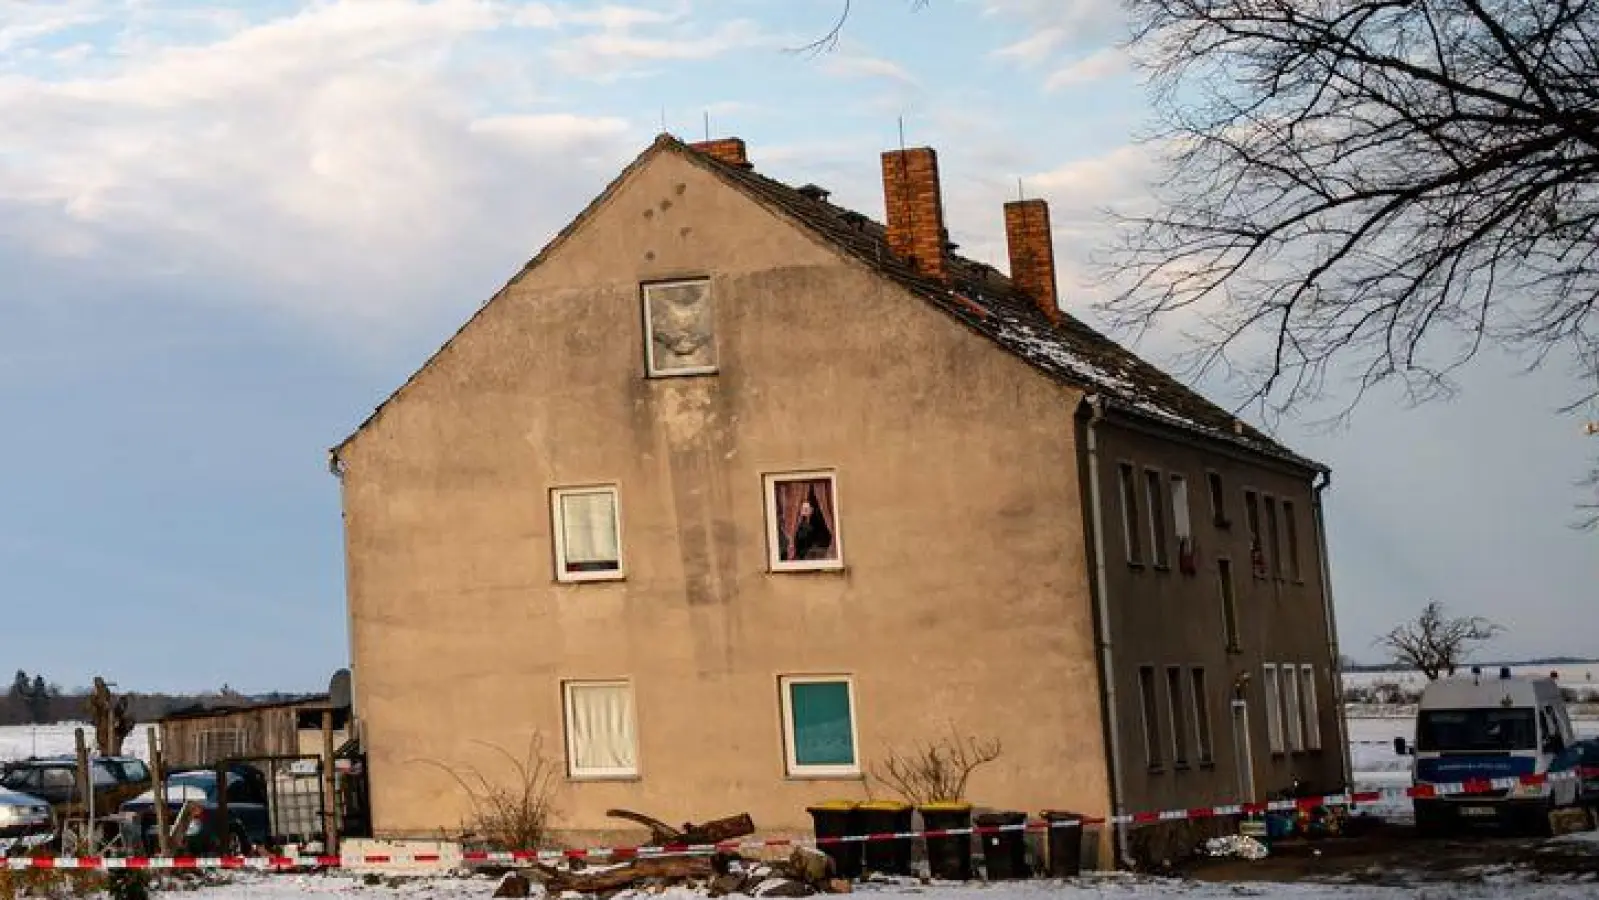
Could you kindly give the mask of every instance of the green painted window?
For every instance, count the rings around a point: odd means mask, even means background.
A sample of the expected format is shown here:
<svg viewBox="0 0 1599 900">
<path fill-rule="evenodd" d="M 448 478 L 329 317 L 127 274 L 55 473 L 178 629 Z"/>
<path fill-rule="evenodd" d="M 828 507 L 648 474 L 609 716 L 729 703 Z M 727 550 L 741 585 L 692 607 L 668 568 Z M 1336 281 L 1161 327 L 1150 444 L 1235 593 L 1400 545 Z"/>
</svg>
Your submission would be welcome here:
<svg viewBox="0 0 1599 900">
<path fill-rule="evenodd" d="M 850 684 L 843 680 L 789 681 L 787 686 L 792 748 L 792 764 L 797 768 L 852 768 L 856 763 Z"/>
</svg>

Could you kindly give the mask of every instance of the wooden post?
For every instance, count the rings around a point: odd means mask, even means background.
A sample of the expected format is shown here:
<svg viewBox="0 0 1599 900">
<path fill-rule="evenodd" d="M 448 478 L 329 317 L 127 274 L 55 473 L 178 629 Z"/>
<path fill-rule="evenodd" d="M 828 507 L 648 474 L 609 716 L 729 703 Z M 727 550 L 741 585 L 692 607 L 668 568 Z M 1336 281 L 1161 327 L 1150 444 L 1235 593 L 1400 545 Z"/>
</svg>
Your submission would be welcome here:
<svg viewBox="0 0 1599 900">
<path fill-rule="evenodd" d="M 337 852 L 338 826 L 338 809 L 336 787 L 336 774 L 334 770 L 333 709 L 323 709 L 321 722 L 322 730 L 322 786 L 324 817 L 323 821 L 324 841 L 324 855 L 331 855 Z"/>
<path fill-rule="evenodd" d="M 215 852 L 226 856 L 229 852 L 228 844 L 231 839 L 231 822 L 228 799 L 228 783 L 229 767 L 225 761 L 218 761 L 214 765 L 216 775 L 217 819 L 215 823 L 209 823 L 217 828 L 216 839 L 218 843 Z"/>
<path fill-rule="evenodd" d="M 94 818 L 92 784 L 88 751 L 84 728 L 76 728 L 75 738 L 77 765 L 77 799 L 84 818 L 83 830 L 79 844 L 79 856 L 93 855 Z"/>
<path fill-rule="evenodd" d="M 169 817 L 168 798 L 166 790 L 166 776 L 163 753 L 158 738 L 158 727 L 150 726 L 147 730 L 147 739 L 151 760 L 152 786 L 158 835 L 158 851 L 163 856 L 170 856 L 172 843 L 169 828 Z"/>
</svg>

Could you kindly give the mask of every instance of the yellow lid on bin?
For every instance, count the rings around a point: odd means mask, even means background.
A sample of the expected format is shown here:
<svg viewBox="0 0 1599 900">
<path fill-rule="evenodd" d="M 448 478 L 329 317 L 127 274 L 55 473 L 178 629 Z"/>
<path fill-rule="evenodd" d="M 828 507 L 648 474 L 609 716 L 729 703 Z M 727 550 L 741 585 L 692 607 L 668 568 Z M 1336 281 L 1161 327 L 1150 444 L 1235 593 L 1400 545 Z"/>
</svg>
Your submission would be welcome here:
<svg viewBox="0 0 1599 900">
<path fill-rule="evenodd" d="M 969 811 L 973 808 L 972 804 L 960 801 L 936 801 L 923 804 L 918 808 L 924 811 L 945 812 L 954 812 Z"/>
<path fill-rule="evenodd" d="M 807 807 L 808 810 L 823 811 L 849 811 L 857 808 L 860 804 L 856 801 L 844 800 L 829 800 L 817 803 Z"/>
<path fill-rule="evenodd" d="M 910 804 L 897 801 L 887 800 L 879 800 L 875 801 L 869 801 L 858 804 L 858 809 L 872 811 L 902 812 L 911 810 Z"/>
</svg>

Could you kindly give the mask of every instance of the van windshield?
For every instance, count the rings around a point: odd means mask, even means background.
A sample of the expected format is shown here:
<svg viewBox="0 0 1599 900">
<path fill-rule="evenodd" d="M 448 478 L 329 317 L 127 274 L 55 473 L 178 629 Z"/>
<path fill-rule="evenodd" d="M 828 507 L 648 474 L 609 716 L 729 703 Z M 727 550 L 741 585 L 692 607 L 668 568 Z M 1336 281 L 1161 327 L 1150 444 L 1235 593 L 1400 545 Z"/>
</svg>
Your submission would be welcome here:
<svg viewBox="0 0 1599 900">
<path fill-rule="evenodd" d="M 1528 750 L 1536 748 L 1535 712 L 1531 709 L 1480 708 L 1476 709 L 1422 711 L 1418 719 L 1417 750 L 1427 752 Z"/>
</svg>

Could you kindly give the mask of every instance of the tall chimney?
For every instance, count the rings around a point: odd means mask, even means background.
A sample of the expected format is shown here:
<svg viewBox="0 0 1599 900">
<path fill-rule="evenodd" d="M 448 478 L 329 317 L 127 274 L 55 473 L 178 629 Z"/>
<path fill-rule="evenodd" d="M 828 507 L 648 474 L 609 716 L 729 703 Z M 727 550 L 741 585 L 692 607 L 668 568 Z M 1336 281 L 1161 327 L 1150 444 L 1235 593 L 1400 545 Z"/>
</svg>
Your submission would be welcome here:
<svg viewBox="0 0 1599 900">
<path fill-rule="evenodd" d="M 705 154 L 722 162 L 745 169 L 753 168 L 747 157 L 745 142 L 737 136 L 692 143 L 687 145 L 692 149 Z"/>
<path fill-rule="evenodd" d="M 1003 205 L 1010 266 L 1010 276 L 1013 284 L 1031 299 L 1051 321 L 1059 321 L 1061 313 L 1058 303 L 1056 276 L 1048 202 L 1041 199 L 1028 199 L 1009 202 Z"/>
<path fill-rule="evenodd" d="M 919 272 L 940 281 L 947 279 L 946 248 L 947 243 L 936 154 L 932 148 L 915 148 L 882 153 L 882 167 L 889 249 L 897 255 L 910 260 Z"/>
</svg>

